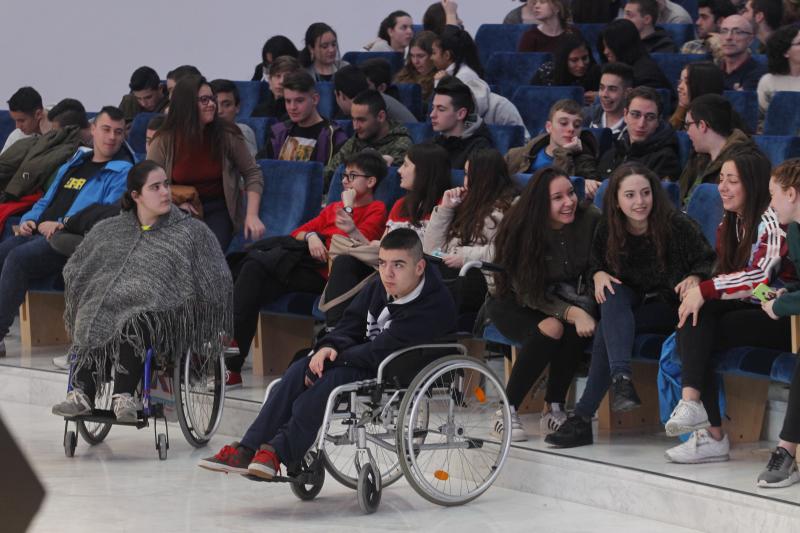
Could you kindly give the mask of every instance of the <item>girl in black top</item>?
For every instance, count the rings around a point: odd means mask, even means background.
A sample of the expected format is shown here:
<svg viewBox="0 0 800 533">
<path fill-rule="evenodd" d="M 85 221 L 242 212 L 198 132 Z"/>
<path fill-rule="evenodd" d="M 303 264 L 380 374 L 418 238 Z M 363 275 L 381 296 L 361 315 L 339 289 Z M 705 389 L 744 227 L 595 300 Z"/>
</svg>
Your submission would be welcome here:
<svg viewBox="0 0 800 533">
<path fill-rule="evenodd" d="M 600 70 L 593 57 L 589 43 L 580 34 L 567 34 L 554 54 L 554 60 L 543 63 L 536 72 L 530 82 L 533 85 L 558 86 L 581 86 L 584 90 L 584 105 L 591 105 L 594 101 L 599 88 Z"/>
</svg>

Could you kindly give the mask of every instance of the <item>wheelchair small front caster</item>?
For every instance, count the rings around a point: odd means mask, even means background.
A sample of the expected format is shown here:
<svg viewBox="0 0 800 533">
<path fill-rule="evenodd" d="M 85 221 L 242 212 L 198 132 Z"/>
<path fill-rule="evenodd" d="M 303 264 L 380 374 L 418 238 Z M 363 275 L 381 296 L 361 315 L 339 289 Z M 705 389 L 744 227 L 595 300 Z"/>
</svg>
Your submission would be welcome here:
<svg viewBox="0 0 800 533">
<path fill-rule="evenodd" d="M 295 482 L 291 483 L 291 490 L 298 498 L 304 501 L 309 501 L 315 498 L 320 492 L 323 486 L 325 479 L 325 469 L 318 457 L 318 452 L 309 452 L 304 458 L 300 467 L 300 471 L 297 476 L 303 480 L 300 482 Z"/>
<path fill-rule="evenodd" d="M 378 509 L 381 498 L 381 490 L 379 487 L 379 481 L 376 473 L 371 463 L 368 463 L 362 466 L 358 479 L 357 491 L 357 495 L 359 506 L 365 514 L 372 514 Z"/>
<path fill-rule="evenodd" d="M 66 457 L 72 457 L 74 456 L 77 444 L 77 436 L 74 430 L 70 430 L 65 432 L 64 436 L 64 440 L 63 444 Z"/>
<path fill-rule="evenodd" d="M 169 448 L 167 438 L 164 433 L 158 434 L 156 448 L 158 452 L 158 456 L 160 460 L 164 460 L 167 458 L 168 448 Z"/>
</svg>

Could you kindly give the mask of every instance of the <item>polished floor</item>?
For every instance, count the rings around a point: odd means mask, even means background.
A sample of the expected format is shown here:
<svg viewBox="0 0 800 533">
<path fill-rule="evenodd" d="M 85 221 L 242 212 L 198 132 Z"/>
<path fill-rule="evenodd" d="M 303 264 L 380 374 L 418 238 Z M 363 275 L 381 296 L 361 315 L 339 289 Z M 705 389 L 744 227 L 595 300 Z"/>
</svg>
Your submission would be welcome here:
<svg viewBox="0 0 800 533">
<path fill-rule="evenodd" d="M 645 531 L 651 533 L 692 531 L 661 523 L 527 493 L 494 487 L 477 500 L 463 507 L 443 508 L 426 502 L 403 481 L 385 490 L 379 512 L 371 516 L 361 515 L 354 492 L 329 479 L 319 497 L 312 502 L 299 502 L 286 485 L 254 483 L 238 476 L 217 474 L 196 468 L 196 461 L 230 439 L 223 436 L 215 436 L 209 449 L 194 450 L 187 445 L 176 426 L 171 427 L 171 448 L 167 461 L 157 460 L 150 429 L 113 428 L 106 442 L 92 448 L 80 441 L 74 458 L 65 457 L 61 443 L 63 423 L 43 406 L 6 402 L 0 404 L 0 414 L 20 444 L 49 493 L 30 532 L 58 532 L 209 531 L 373 531 L 378 528 L 391 531 L 439 530 L 484 533 L 492 531 L 593 532 Z"/>
</svg>

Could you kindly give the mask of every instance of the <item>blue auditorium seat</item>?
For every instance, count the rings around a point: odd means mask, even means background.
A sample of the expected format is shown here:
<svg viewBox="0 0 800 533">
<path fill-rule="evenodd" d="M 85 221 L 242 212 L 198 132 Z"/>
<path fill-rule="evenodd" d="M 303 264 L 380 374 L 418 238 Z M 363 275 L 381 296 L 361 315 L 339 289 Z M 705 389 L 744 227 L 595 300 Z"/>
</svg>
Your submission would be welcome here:
<svg viewBox="0 0 800 533">
<path fill-rule="evenodd" d="M 588 128 L 595 138 L 598 144 L 598 153 L 601 155 L 611 148 L 613 143 L 613 136 L 612 132 L 610 128 Z"/>
<path fill-rule="evenodd" d="M 127 142 L 135 153 L 146 153 L 146 127 L 151 118 L 159 114 L 157 113 L 139 113 L 133 119 L 127 138 Z"/>
<path fill-rule="evenodd" d="M 316 87 L 320 98 L 317 108 L 321 116 L 330 119 L 335 115 L 337 108 L 334 92 L 333 82 L 317 82 Z"/>
<path fill-rule="evenodd" d="M 238 90 L 240 98 L 240 109 L 236 119 L 250 117 L 253 111 L 260 100 L 261 96 L 261 81 L 234 81 L 235 84 Z"/>
<path fill-rule="evenodd" d="M 490 24 L 482 24 L 478 29 L 475 35 L 475 42 L 478 49 L 481 64 L 485 65 L 493 53 L 498 52 L 514 52 L 518 50 L 518 43 L 523 33 L 529 29 L 531 25 L 522 24 L 518 25 Z"/>
<path fill-rule="evenodd" d="M 552 60 L 552 55 L 548 53 L 530 52 L 525 53 L 519 52 L 494 52 L 484 65 L 486 81 L 497 88 L 498 94 L 508 97 L 512 96 L 516 87 L 529 84 L 536 71 L 544 62 Z"/>
<path fill-rule="evenodd" d="M 681 130 L 676 132 L 678 141 L 678 151 L 680 164 L 681 168 L 684 168 L 689 158 L 693 148 L 693 146 L 686 132 Z"/>
<path fill-rule="evenodd" d="M 767 56 L 764 54 L 753 53 L 751 57 L 760 65 L 765 69 L 769 68 L 768 67 L 768 63 Z"/>
<path fill-rule="evenodd" d="M 752 134 L 757 131 L 759 110 L 758 107 L 758 99 L 756 91 L 747 91 L 725 90 L 723 95 L 731 104 L 734 110 L 737 112 L 744 122 L 748 132 Z"/>
<path fill-rule="evenodd" d="M 421 120 L 425 120 L 421 89 L 420 84 L 412 83 L 398 83 L 393 85 L 398 89 L 399 101 L 416 117 Z"/>
<path fill-rule="evenodd" d="M 534 136 L 543 130 L 551 106 L 560 99 L 572 99 L 583 105 L 583 88 L 573 86 L 565 87 L 555 86 L 551 87 L 529 86 L 517 87 L 511 99 L 512 103 L 517 107 L 530 134 Z"/>
<path fill-rule="evenodd" d="M 800 92 L 787 92 L 781 91 L 774 94 L 766 113 L 763 132 L 764 135 L 797 135 L 800 128 L 800 114 L 797 109 L 800 109 Z"/>
<path fill-rule="evenodd" d="M 682 69 L 689 63 L 700 61 L 708 61 L 711 56 L 699 54 L 686 54 L 654 53 L 651 56 L 673 86 L 677 86 Z"/>
<path fill-rule="evenodd" d="M 388 213 L 398 199 L 405 195 L 406 191 L 400 187 L 400 179 L 397 171 L 397 167 L 391 166 L 387 175 L 379 184 L 374 194 L 375 199 L 383 202 L 386 207 Z M 344 166 L 340 165 L 336 170 L 331 180 L 330 186 L 327 199 L 328 203 L 341 200 L 341 194 L 343 189 L 342 182 L 342 175 L 344 171 Z"/>
<path fill-rule="evenodd" d="M 695 37 L 695 28 L 694 24 L 659 24 L 669 35 L 679 50 L 684 43 L 694 39 Z"/>
<path fill-rule="evenodd" d="M 4 145 L 8 136 L 16 129 L 16 125 L 14 119 L 10 116 L 10 112 L 6 110 L 2 110 L 0 113 L 0 149 Z"/>
<path fill-rule="evenodd" d="M 495 146 L 500 153 L 505 155 L 510 148 L 522 146 L 525 141 L 525 132 L 523 126 L 505 125 L 487 125 L 493 139 Z"/>
<path fill-rule="evenodd" d="M 697 186 L 692 193 L 687 206 L 687 214 L 699 224 L 705 237 L 712 246 L 715 246 L 717 230 L 718 226 L 722 219 L 723 209 L 721 198 L 716 184 L 706 183 Z"/>
<path fill-rule="evenodd" d="M 789 353 L 782 353 L 774 361 L 770 373 L 770 378 L 775 381 L 787 384 L 791 383 L 798 361 L 797 355 Z"/>
<path fill-rule="evenodd" d="M 595 59 L 599 61 L 601 51 L 597 50 L 597 43 L 600 35 L 607 24 L 601 23 L 584 23 L 580 24 L 576 24 L 576 26 L 583 36 L 589 43 L 595 53 Z"/>
<path fill-rule="evenodd" d="M 791 158 L 800 157 L 800 137 L 792 136 L 781 136 L 759 135 L 752 138 L 762 151 L 768 156 L 773 166 L 776 166 L 786 160 Z"/>
<path fill-rule="evenodd" d="M 320 210 L 320 199 L 322 199 L 324 166 L 317 162 L 301 162 L 270 160 L 258 160 L 264 176 L 264 188 L 259 209 L 259 217 L 266 227 L 265 237 L 287 235 L 294 229 L 317 215 Z M 240 231 L 234 238 L 228 250 L 230 252 L 241 250 L 244 244 L 244 237 Z"/>
<path fill-rule="evenodd" d="M 235 122 L 244 124 L 250 127 L 253 131 L 255 135 L 257 147 L 258 151 L 262 149 L 267 139 L 267 132 L 276 121 L 276 119 L 272 117 L 238 117 Z"/>
<path fill-rule="evenodd" d="M 392 76 L 393 75 L 403 68 L 404 64 L 403 54 L 399 52 L 379 52 L 357 51 L 351 51 L 346 53 L 342 56 L 342 60 L 357 66 L 370 59 L 379 58 L 386 59 L 389 63 L 391 67 Z"/>
<path fill-rule="evenodd" d="M 691 17 L 693 21 L 696 21 L 698 17 L 698 0 L 676 0 L 676 3 L 681 5 L 688 12 Z"/>
<path fill-rule="evenodd" d="M 426 141 L 430 139 L 435 135 L 430 124 L 426 122 L 420 122 L 418 123 L 404 123 L 404 125 L 408 131 L 414 144 L 418 144 Z"/>
<path fill-rule="evenodd" d="M 352 137 L 354 133 L 353 125 L 352 124 L 352 120 L 348 119 L 338 119 L 334 121 L 343 131 L 345 131 L 348 137 Z"/>
</svg>

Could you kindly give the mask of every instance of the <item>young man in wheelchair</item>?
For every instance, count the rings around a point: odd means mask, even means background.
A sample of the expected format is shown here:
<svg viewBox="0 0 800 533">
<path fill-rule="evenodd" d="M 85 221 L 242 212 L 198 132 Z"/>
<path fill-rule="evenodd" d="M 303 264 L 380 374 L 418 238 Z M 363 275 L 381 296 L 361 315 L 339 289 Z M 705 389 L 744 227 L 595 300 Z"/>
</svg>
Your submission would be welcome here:
<svg viewBox="0 0 800 533">
<path fill-rule="evenodd" d="M 292 364 L 272 391 L 256 419 L 240 441 L 225 446 L 214 456 L 201 460 L 198 466 L 218 472 L 248 474 L 269 480 L 278 474 L 280 464 L 290 465 L 301 460 L 314 442 L 323 420 L 326 404 L 331 391 L 339 385 L 375 377 L 380 362 L 397 349 L 433 341 L 455 329 L 456 311 L 452 296 L 443 283 L 436 267 L 425 263 L 420 239 L 412 229 L 397 229 L 383 238 L 379 252 L 379 267 L 380 280 L 376 279 L 366 286 L 347 309 L 336 328 L 319 341 L 309 356 Z"/>
</svg>

